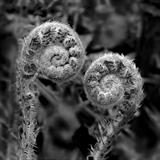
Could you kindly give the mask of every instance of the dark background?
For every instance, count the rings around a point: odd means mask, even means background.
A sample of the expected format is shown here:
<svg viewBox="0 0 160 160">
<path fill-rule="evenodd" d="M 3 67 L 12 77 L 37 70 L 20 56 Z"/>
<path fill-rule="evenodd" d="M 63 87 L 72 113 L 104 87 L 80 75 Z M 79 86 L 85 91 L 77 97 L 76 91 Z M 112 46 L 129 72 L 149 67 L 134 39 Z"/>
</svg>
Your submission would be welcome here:
<svg viewBox="0 0 160 160">
<path fill-rule="evenodd" d="M 108 155 L 108 159 L 121 160 L 160 160 L 160 65 L 160 0 L 1 0 L 0 3 L 0 159 L 7 159 L 7 157 L 13 158 L 18 151 L 17 145 L 19 140 L 19 136 L 21 132 L 21 115 L 19 107 L 16 101 L 15 83 L 16 79 L 16 60 L 20 52 L 23 39 L 34 27 L 48 20 L 55 20 L 66 23 L 75 29 L 79 35 L 85 47 L 88 60 L 93 60 L 95 55 L 99 55 L 108 50 L 115 52 L 122 53 L 134 59 L 144 80 L 144 90 L 145 96 L 138 114 L 130 124 L 129 129 L 123 131 L 115 141 L 113 151 Z M 57 85 L 47 80 L 40 79 L 45 87 L 39 98 L 41 105 L 38 118 L 39 124 L 42 128 L 37 138 L 37 147 L 34 148 L 39 160 L 83 160 L 88 155 L 89 151 L 90 145 L 94 145 L 96 141 L 93 137 L 89 135 L 88 128 L 95 122 L 94 118 L 83 110 L 75 113 L 74 111 L 78 103 L 77 97 L 79 96 L 85 100 L 85 96 L 82 85 L 77 82 L 64 86 L 64 90 L 61 96 L 64 102 L 64 111 L 60 111 L 56 112 L 56 102 L 52 102 L 51 91 L 58 92 Z"/>
</svg>

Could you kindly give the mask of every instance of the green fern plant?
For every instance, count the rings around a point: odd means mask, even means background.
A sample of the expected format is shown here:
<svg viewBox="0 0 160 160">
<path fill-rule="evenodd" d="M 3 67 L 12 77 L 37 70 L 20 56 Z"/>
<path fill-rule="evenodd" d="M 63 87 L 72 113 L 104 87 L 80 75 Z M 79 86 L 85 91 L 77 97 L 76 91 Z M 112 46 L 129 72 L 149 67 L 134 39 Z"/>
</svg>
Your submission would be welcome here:
<svg viewBox="0 0 160 160">
<path fill-rule="evenodd" d="M 128 58 L 121 55 L 109 52 L 111 53 L 107 53 L 100 57 L 92 63 L 86 72 L 84 78 L 84 87 L 86 94 L 88 98 L 96 109 L 99 110 L 102 115 L 102 120 L 98 121 L 92 129 L 93 134 L 97 140 L 97 144 L 91 148 L 91 153 L 88 157 L 88 160 L 91 156 L 95 160 L 104 160 L 111 149 L 113 141 L 118 134 L 121 130 L 127 124 L 129 120 L 131 120 L 139 107 L 141 102 L 143 98 L 143 88 L 142 90 L 143 82 L 141 76 L 138 70 L 133 62 Z M 109 116 L 103 115 L 107 112 Z"/>
<path fill-rule="evenodd" d="M 34 160 L 37 158 L 33 150 L 36 146 L 36 138 L 39 131 L 39 127 L 37 123 L 38 108 L 39 106 L 38 98 L 39 92 L 34 82 L 38 77 L 48 79 L 60 85 L 66 82 L 73 80 L 78 76 L 84 64 L 85 58 L 86 58 L 84 48 L 78 36 L 68 25 L 53 21 L 42 24 L 31 31 L 24 41 L 20 56 L 17 61 L 17 97 L 23 116 L 23 130 L 21 142 L 21 149 L 20 160 Z M 133 61 L 128 58 L 118 54 L 112 53 L 105 53 L 91 64 L 82 78 L 85 92 L 88 99 L 93 106 L 93 112 L 96 112 L 100 115 L 101 119 L 96 122 L 90 129 L 90 133 L 97 139 L 97 144 L 91 148 L 91 152 L 87 159 L 91 157 L 95 160 L 104 160 L 110 150 L 111 150 L 113 141 L 120 131 L 125 127 L 129 120 L 133 118 L 135 113 L 138 109 L 143 98 L 143 89 L 142 91 L 143 82 L 140 74 Z M 109 115 L 106 116 L 106 111 Z"/>
<path fill-rule="evenodd" d="M 17 62 L 17 97 L 22 111 L 23 117 L 23 130 L 21 144 L 21 151 L 20 160 L 36 160 L 36 154 L 34 153 L 34 149 L 36 146 L 36 139 L 39 129 L 37 122 L 38 106 L 39 108 L 38 96 L 39 92 L 34 82 L 37 78 L 42 77 L 50 80 L 56 83 L 62 83 L 70 80 L 76 77 L 80 71 L 83 65 L 85 57 L 85 53 L 81 42 L 77 34 L 68 26 L 59 22 L 47 22 L 33 29 L 29 35 L 25 38 L 22 49 L 21 53 Z"/>
</svg>

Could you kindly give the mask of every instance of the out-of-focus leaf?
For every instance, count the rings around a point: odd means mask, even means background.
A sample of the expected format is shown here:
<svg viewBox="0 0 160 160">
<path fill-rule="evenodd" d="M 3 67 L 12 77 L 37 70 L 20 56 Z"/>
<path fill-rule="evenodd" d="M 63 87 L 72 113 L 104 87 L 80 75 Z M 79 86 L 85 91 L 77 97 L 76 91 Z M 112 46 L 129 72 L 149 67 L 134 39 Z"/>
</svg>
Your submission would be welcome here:
<svg viewBox="0 0 160 160">
<path fill-rule="evenodd" d="M 126 40 L 128 27 L 127 21 L 126 17 L 118 14 L 111 14 L 104 22 L 101 26 L 100 31 L 99 39 L 97 39 L 102 46 L 106 48 L 112 48 L 121 43 L 125 40 Z"/>
</svg>

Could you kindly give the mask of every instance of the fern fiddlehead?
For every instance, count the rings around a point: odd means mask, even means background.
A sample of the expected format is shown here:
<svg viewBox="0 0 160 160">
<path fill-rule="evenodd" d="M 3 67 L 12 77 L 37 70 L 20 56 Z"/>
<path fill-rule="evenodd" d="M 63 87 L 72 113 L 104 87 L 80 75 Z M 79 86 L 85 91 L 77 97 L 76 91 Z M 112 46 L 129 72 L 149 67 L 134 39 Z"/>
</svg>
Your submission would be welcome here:
<svg viewBox="0 0 160 160">
<path fill-rule="evenodd" d="M 113 140 L 120 131 L 128 122 L 128 121 L 132 119 L 135 113 L 140 106 L 140 104 L 143 98 L 143 82 L 140 74 L 134 63 L 128 58 L 122 55 L 111 53 L 107 53 L 109 54 L 105 54 L 93 62 L 88 69 L 85 74 L 84 81 L 84 87 L 86 94 L 88 98 L 94 106 L 99 108 L 102 112 L 108 111 L 109 115 L 108 117 L 103 116 L 103 119 L 96 124 L 93 129 L 94 134 L 97 139 L 97 143 L 93 149 L 92 147 L 91 156 L 95 160 L 103 160 L 107 157 L 105 157 L 110 150 L 111 149 Z"/>
<path fill-rule="evenodd" d="M 27 65 L 33 65 L 32 61 L 37 67 L 39 71 L 39 76 L 46 77 L 44 78 L 49 78 L 57 83 L 60 83 L 71 79 L 78 74 L 80 70 L 83 65 L 85 56 L 83 47 L 81 42 L 77 34 L 68 26 L 64 24 L 57 22 L 47 22 L 35 28 L 28 36 L 25 41 L 25 45 L 22 50 L 22 54 L 24 59 L 27 60 Z M 32 66 L 33 67 L 30 67 L 35 69 L 36 67 Z M 33 72 L 35 71 L 34 69 Z M 34 73 L 29 73 L 32 74 Z"/>
<path fill-rule="evenodd" d="M 70 80 L 74 78 L 79 73 L 84 62 L 85 54 L 82 44 L 77 34 L 68 26 L 59 22 L 47 22 L 42 24 L 31 31 L 29 35 L 25 39 L 20 56 L 18 60 L 17 71 L 17 90 L 19 103 L 21 108 L 24 120 L 23 125 L 23 131 L 21 143 L 21 147 L 22 151 L 21 154 L 20 159 L 25 160 L 36 160 L 36 155 L 33 148 L 35 148 L 36 144 L 36 139 L 39 129 L 37 123 L 37 113 L 39 104 L 38 101 L 38 91 L 36 86 L 34 82 L 36 78 L 41 77 L 49 79 L 57 83 L 62 83 Z"/>
</svg>

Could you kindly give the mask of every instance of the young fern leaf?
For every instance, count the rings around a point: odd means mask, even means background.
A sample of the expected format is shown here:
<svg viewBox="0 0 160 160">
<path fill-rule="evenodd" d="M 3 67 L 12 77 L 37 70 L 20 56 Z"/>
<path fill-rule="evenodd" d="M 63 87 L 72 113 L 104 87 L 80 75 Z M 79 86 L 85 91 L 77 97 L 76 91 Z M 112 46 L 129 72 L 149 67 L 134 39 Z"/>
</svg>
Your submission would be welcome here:
<svg viewBox="0 0 160 160">
<path fill-rule="evenodd" d="M 108 53 L 103 55 L 92 63 L 86 72 L 84 78 L 84 89 L 86 94 L 88 98 L 94 106 L 98 108 L 102 111 L 108 111 L 110 117 L 105 117 L 99 122 L 95 125 L 93 129 L 94 135 L 97 139 L 97 144 L 92 148 L 91 155 L 88 156 L 88 160 L 91 156 L 95 160 L 104 160 L 111 149 L 113 141 L 120 131 L 128 122 L 130 120 L 133 118 L 135 113 L 140 106 L 140 104 L 143 98 L 143 83 L 142 78 L 138 70 L 133 62 L 128 58 L 122 55 L 112 53 Z"/>
<path fill-rule="evenodd" d="M 84 49 L 80 40 L 77 34 L 68 26 L 64 24 L 57 22 L 47 22 L 35 28 L 28 36 L 25 40 L 25 44 L 23 47 L 22 51 L 23 61 L 28 63 L 27 64 L 26 68 L 38 68 L 38 72 L 39 76 L 46 78 L 48 78 L 57 83 L 60 83 L 65 82 L 74 78 L 80 71 L 83 65 L 85 58 L 85 54 Z M 32 74 L 35 70 L 31 71 L 30 69 L 30 72 L 28 76 Z"/>
<path fill-rule="evenodd" d="M 18 99 L 22 112 L 24 120 L 23 127 L 23 131 L 21 143 L 21 148 L 22 150 L 20 158 L 22 160 L 36 160 L 36 155 L 33 148 L 35 148 L 36 143 L 36 139 L 39 129 L 37 125 L 37 112 L 39 104 L 38 101 L 38 91 L 36 86 L 34 83 L 35 79 L 39 77 L 47 78 L 56 83 L 62 83 L 70 80 L 77 76 L 81 69 L 83 65 L 85 58 L 85 54 L 84 49 L 80 40 L 77 34 L 68 26 L 59 22 L 47 22 L 37 27 L 29 33 L 24 42 L 20 56 L 17 62 L 17 89 Z"/>
</svg>

